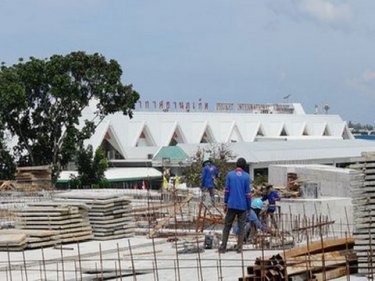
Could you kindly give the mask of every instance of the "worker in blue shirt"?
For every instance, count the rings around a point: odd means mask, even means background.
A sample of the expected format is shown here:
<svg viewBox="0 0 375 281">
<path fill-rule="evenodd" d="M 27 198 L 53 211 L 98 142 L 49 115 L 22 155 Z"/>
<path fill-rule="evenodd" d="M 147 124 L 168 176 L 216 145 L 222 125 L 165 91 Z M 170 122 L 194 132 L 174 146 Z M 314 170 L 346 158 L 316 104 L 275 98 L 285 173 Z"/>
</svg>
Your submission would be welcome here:
<svg viewBox="0 0 375 281">
<path fill-rule="evenodd" d="M 218 169 L 211 159 L 204 161 L 202 166 L 201 184 L 201 188 L 203 193 L 208 191 L 210 195 L 211 199 L 211 200 L 214 204 L 215 187 L 216 187 L 215 181 L 218 176 Z"/>
<path fill-rule="evenodd" d="M 247 164 L 245 158 L 239 158 L 236 163 L 236 168 L 227 174 L 226 179 L 224 197 L 224 210 L 226 213 L 224 223 L 222 242 L 218 252 L 222 253 L 226 252 L 227 243 L 230 231 L 235 218 L 237 219 L 239 230 L 237 245 L 237 252 L 241 254 L 244 237 L 244 229 L 246 217 L 246 213 L 251 207 L 251 193 L 250 183 L 251 185 L 250 175 L 245 170 Z"/>
<path fill-rule="evenodd" d="M 268 206 L 266 214 L 268 218 L 269 216 L 272 224 L 275 229 L 278 229 L 274 214 L 276 210 L 276 201 L 280 201 L 280 197 L 277 191 L 273 190 L 273 186 L 269 184 L 267 185 L 266 185 L 263 192 L 262 201 L 268 201 Z"/>
<path fill-rule="evenodd" d="M 246 241 L 250 238 L 254 238 L 256 231 L 259 230 L 268 232 L 269 230 L 266 224 L 262 223 L 259 218 L 260 212 L 262 211 L 263 205 L 263 201 L 259 198 L 254 198 L 256 199 L 252 199 L 251 205 L 251 209 L 247 212 L 246 219 L 245 229 L 244 233 L 245 233 L 244 241 Z M 239 234 L 239 228 L 237 223 L 233 228 L 233 233 L 237 235 Z"/>
</svg>

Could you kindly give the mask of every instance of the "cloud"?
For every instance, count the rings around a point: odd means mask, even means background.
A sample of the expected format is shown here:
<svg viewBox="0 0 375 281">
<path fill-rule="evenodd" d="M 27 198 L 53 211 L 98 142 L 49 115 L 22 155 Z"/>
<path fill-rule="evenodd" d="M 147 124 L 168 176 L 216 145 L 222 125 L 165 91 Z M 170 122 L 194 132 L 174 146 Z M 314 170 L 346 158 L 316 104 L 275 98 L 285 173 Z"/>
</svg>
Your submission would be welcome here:
<svg viewBox="0 0 375 281">
<path fill-rule="evenodd" d="M 375 99 L 375 71 L 373 70 L 366 70 L 358 77 L 350 79 L 347 82 L 348 85 L 359 93 L 369 96 L 374 97 Z"/>
<path fill-rule="evenodd" d="M 352 22 L 353 16 L 352 7 L 344 1 L 320 0 L 287 0 L 283 1 L 275 0 L 269 0 L 268 7 L 277 15 L 285 15 L 294 20 L 295 21 L 311 20 L 320 24 L 328 25 L 334 28 L 341 28 L 345 27 Z"/>
<path fill-rule="evenodd" d="M 351 21 L 352 17 L 352 13 L 350 5 L 346 3 L 336 3 L 326 0 L 299 0 L 301 1 L 296 1 L 301 12 L 302 12 L 314 19 L 322 23 L 334 24 L 338 24 L 347 23 Z"/>
</svg>

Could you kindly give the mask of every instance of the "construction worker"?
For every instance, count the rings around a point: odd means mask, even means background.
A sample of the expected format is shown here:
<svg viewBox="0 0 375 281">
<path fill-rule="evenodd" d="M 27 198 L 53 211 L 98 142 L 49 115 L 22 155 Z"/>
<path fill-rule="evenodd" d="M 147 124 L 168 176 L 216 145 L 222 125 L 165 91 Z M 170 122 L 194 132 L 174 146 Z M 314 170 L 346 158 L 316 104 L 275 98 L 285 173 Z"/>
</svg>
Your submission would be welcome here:
<svg viewBox="0 0 375 281">
<path fill-rule="evenodd" d="M 203 193 L 204 193 L 208 191 L 211 198 L 211 202 L 214 203 L 215 187 L 216 178 L 218 177 L 218 169 L 211 159 L 209 159 L 204 161 L 202 165 L 201 184 L 201 189 Z"/>
<path fill-rule="evenodd" d="M 246 223 L 244 229 L 244 233 L 245 233 L 244 237 L 244 241 L 250 240 L 248 239 L 250 238 L 254 238 L 255 234 L 256 234 L 257 230 L 266 231 L 268 231 L 268 228 L 266 224 L 262 223 L 260 219 L 259 218 L 261 213 L 263 209 L 263 202 L 260 198 L 256 198 L 251 200 L 251 209 L 247 212 L 246 217 Z M 239 234 L 239 228 L 237 223 L 233 228 L 233 233 L 237 235 Z"/>
<path fill-rule="evenodd" d="M 272 226 L 275 228 L 273 229 L 278 229 L 274 214 L 276 210 L 276 201 L 280 201 L 280 197 L 277 191 L 273 190 L 273 185 L 269 184 L 264 187 L 264 189 L 262 199 L 263 202 L 268 201 L 268 205 L 266 213 L 266 221 L 268 217 L 270 217 Z"/>
<path fill-rule="evenodd" d="M 163 190 L 168 190 L 169 188 L 169 180 L 170 176 L 169 169 L 165 168 L 164 168 L 163 172 L 163 176 L 162 183 Z"/>
<path fill-rule="evenodd" d="M 246 160 L 243 158 L 239 158 L 236 163 L 236 168 L 228 173 L 226 177 L 224 200 L 225 205 L 224 210 L 226 213 L 225 217 L 222 242 L 218 252 L 222 253 L 226 252 L 227 243 L 230 231 L 232 227 L 233 221 L 237 218 L 239 230 L 237 244 L 237 252 L 241 254 L 242 249 L 246 216 L 246 211 L 250 210 L 251 206 L 251 192 L 250 183 L 251 185 L 250 175 L 245 171 L 246 165 Z"/>
</svg>

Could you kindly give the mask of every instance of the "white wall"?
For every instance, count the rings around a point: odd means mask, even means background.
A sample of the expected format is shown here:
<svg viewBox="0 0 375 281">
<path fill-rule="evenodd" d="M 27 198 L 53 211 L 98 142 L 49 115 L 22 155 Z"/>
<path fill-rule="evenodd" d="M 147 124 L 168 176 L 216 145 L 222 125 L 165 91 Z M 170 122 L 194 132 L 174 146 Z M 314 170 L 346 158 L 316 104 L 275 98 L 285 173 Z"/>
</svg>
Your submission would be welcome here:
<svg viewBox="0 0 375 281">
<path fill-rule="evenodd" d="M 320 196 L 323 197 L 329 196 L 340 197 L 351 197 L 351 186 L 356 179 L 358 178 L 359 172 L 351 169 L 336 168 L 336 167 L 324 165 L 269 165 L 269 175 L 268 182 L 276 186 L 287 186 L 287 173 L 296 173 L 299 180 L 318 183 L 320 186 Z"/>
</svg>

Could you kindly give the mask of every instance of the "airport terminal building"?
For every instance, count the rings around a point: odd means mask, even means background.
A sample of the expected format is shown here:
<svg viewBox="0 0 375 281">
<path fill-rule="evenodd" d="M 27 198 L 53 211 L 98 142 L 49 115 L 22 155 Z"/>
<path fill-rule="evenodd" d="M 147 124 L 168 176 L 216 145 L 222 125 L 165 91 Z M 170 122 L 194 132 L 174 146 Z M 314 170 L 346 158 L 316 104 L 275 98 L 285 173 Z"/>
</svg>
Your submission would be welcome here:
<svg viewBox="0 0 375 281">
<path fill-rule="evenodd" d="M 346 123 L 340 116 L 331 114 L 306 114 L 301 104 L 290 103 L 278 104 L 236 104 L 226 103 L 216 104 L 216 109 L 211 111 L 202 104 L 178 110 L 178 103 L 173 109 L 165 104 L 157 109 L 155 104 L 155 108 L 146 107 L 135 109 L 133 119 L 120 113 L 108 116 L 99 124 L 95 133 L 85 144 L 92 145 L 94 149 L 100 146 L 104 148 L 111 167 L 119 169 L 116 174 L 121 173 L 121 168 L 126 169 L 129 175 L 129 168 L 152 168 L 158 170 L 161 178 L 161 169 L 163 165 L 167 165 L 179 167 L 189 165 L 198 148 L 215 144 L 225 143 L 235 156 L 244 157 L 249 162 L 250 172 L 253 176 L 258 172 L 266 173 L 269 164 L 330 164 L 342 167 L 358 160 L 362 151 L 375 151 L 375 142 L 360 140 L 356 140 L 351 133 Z M 82 118 L 89 119 L 93 115 L 93 111 L 87 107 Z M 152 175 L 157 178 L 156 172 Z"/>
</svg>

